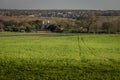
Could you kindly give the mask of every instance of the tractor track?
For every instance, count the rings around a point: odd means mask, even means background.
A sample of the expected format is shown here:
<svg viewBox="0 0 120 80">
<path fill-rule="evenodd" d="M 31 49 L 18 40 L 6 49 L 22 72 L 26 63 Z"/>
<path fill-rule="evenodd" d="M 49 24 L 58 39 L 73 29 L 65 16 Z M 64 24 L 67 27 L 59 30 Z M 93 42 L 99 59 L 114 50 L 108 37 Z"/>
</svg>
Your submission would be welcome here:
<svg viewBox="0 0 120 80">
<path fill-rule="evenodd" d="M 109 61 L 113 63 L 115 63 L 115 61 L 114 60 L 103 56 L 99 56 L 94 53 L 94 50 L 96 49 L 92 48 L 88 47 L 88 46 L 85 42 L 85 41 L 81 36 L 81 39 L 78 35 L 78 44 L 79 52 L 79 56 L 81 56 L 82 53 L 80 51 L 81 51 L 80 40 L 82 44 L 83 43 L 84 46 L 89 50 L 90 54 L 94 55 L 96 57 L 102 58 L 107 61 Z M 99 51 L 101 52 L 100 49 Z"/>
</svg>

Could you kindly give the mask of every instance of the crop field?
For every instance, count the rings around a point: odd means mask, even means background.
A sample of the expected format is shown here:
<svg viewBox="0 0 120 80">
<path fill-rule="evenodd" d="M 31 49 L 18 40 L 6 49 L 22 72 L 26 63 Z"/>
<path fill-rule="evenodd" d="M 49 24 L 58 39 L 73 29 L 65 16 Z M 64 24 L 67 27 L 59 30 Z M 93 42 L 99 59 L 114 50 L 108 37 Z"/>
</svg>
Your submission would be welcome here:
<svg viewBox="0 0 120 80">
<path fill-rule="evenodd" d="M 120 35 L 118 34 L 82 34 L 54 33 L 19 33 L 1 32 L 0 35 L 0 80 L 120 80 Z"/>
</svg>

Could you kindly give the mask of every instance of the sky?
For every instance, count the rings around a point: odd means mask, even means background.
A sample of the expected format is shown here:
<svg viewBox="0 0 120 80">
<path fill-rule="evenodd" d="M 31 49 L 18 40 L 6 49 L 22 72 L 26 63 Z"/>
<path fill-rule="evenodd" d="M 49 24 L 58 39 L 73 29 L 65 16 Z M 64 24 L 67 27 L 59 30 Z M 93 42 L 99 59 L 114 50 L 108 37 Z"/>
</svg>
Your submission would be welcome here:
<svg viewBox="0 0 120 80">
<path fill-rule="evenodd" d="M 120 10 L 120 0 L 0 0 L 0 8 L 15 9 L 89 9 L 104 10 Z"/>
</svg>

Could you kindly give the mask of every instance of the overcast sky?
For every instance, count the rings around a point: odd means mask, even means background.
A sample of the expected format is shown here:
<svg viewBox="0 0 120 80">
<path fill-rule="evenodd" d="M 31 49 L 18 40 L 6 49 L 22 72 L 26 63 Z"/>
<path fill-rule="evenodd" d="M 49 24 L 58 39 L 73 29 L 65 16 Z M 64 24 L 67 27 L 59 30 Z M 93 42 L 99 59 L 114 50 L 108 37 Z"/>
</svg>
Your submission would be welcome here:
<svg viewBox="0 0 120 80">
<path fill-rule="evenodd" d="M 98 9 L 109 10 L 107 9 L 111 10 L 113 9 L 117 10 L 120 10 L 120 0 L 0 0 L 0 8 L 20 9 Z"/>
</svg>

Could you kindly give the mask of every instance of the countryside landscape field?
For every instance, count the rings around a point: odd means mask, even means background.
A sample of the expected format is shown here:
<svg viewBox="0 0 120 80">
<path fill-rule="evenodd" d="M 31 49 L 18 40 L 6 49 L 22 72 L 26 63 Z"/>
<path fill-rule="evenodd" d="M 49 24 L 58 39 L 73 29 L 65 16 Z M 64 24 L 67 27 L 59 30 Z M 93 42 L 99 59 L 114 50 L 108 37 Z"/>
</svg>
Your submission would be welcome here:
<svg viewBox="0 0 120 80">
<path fill-rule="evenodd" d="M 1 32 L 0 35 L 0 80 L 59 80 L 110 80 L 120 80 L 120 44 L 119 46 L 120 40 L 120 35 L 118 34 L 84 34 L 80 33 L 76 34 L 68 33 L 23 33 L 5 32 Z"/>
</svg>

